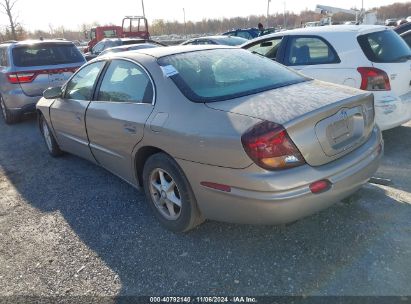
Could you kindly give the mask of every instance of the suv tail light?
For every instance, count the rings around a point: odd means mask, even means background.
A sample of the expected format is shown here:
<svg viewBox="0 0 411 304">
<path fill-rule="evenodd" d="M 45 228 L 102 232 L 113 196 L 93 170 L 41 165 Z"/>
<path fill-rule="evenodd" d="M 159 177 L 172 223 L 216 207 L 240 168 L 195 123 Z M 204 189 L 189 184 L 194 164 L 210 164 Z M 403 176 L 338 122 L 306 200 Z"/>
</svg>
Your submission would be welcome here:
<svg viewBox="0 0 411 304">
<path fill-rule="evenodd" d="M 33 81 L 37 75 L 35 72 L 20 72 L 18 73 L 9 73 L 7 76 L 8 79 L 10 83 L 14 84 L 23 83 L 28 83 Z"/>
<path fill-rule="evenodd" d="M 33 81 L 38 75 L 49 74 L 59 74 L 68 72 L 73 73 L 75 73 L 80 67 L 76 66 L 78 67 L 61 68 L 53 69 L 49 69 L 33 71 L 16 72 L 8 73 L 7 76 L 9 82 L 13 84 L 24 83 L 29 83 Z"/>
<path fill-rule="evenodd" d="M 356 70 L 361 74 L 362 80 L 360 89 L 370 91 L 387 91 L 391 90 L 390 81 L 387 73 L 381 70 L 376 68 L 366 67 L 360 67 Z"/>
<path fill-rule="evenodd" d="M 305 164 L 305 160 L 298 149 L 289 137 L 287 132 L 284 127 L 278 124 L 266 121 L 265 121 L 254 126 L 245 133 L 241 138 L 244 149 L 248 155 L 256 164 L 265 169 L 270 170 L 280 170 L 299 166 Z"/>
</svg>

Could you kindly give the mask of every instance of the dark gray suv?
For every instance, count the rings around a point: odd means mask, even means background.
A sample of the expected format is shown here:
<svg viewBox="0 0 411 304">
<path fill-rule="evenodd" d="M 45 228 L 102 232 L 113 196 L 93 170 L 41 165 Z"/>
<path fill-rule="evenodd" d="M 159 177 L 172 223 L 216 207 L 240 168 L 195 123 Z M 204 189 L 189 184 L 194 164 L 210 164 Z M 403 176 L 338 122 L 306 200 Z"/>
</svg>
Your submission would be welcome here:
<svg viewBox="0 0 411 304">
<path fill-rule="evenodd" d="M 76 70 L 86 62 L 84 57 L 72 42 L 61 40 L 29 40 L 18 42 L 7 42 L 0 44 L 0 103 L 1 111 L 6 123 L 10 124 L 18 122 L 24 114 L 34 112 L 37 101 L 42 97 L 43 91 L 49 87 L 61 86 Z"/>
</svg>

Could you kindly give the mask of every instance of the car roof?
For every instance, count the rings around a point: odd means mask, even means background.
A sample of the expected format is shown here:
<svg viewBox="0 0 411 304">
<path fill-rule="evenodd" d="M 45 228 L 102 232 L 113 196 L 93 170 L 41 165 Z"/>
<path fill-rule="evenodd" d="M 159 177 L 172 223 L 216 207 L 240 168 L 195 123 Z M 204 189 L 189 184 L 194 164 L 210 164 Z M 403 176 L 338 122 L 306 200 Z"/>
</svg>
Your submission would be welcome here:
<svg viewBox="0 0 411 304">
<path fill-rule="evenodd" d="M 309 27 L 283 31 L 261 37 L 267 38 L 271 36 L 286 35 L 290 34 L 295 35 L 301 34 L 302 35 L 310 35 L 330 33 L 351 33 L 362 34 L 381 30 L 390 29 L 389 27 L 378 25 L 327 25 L 329 26 Z"/>
<path fill-rule="evenodd" d="M 111 57 L 130 57 L 130 58 L 134 57 L 133 54 L 144 54 L 156 58 L 160 58 L 166 56 L 185 53 L 199 51 L 218 49 L 237 49 L 239 48 L 222 45 L 186 45 L 182 46 L 178 45 L 176 46 L 163 47 L 144 49 L 138 50 L 138 53 L 133 52 L 121 53 L 116 53 Z"/>
<path fill-rule="evenodd" d="M 247 41 L 247 39 L 241 37 L 228 35 L 213 35 L 211 36 L 205 36 L 194 38 L 187 40 L 187 42 L 190 41 L 195 41 L 201 39 L 220 40 L 224 40 L 240 39 L 245 39 L 243 40 Z"/>
<path fill-rule="evenodd" d="M 147 45 L 153 46 L 160 47 L 160 45 L 153 43 L 149 42 L 145 42 L 147 43 L 142 43 L 132 44 L 124 45 L 108 48 L 105 50 L 104 51 L 112 50 L 123 49 L 127 49 L 138 46 Z"/>
<path fill-rule="evenodd" d="M 71 45 L 72 44 L 74 45 L 72 41 L 57 39 L 50 39 L 44 40 L 35 39 L 31 40 L 15 41 L 14 41 L 3 43 L 7 45 L 19 46 L 23 46 L 39 44 L 67 44 Z"/>
<path fill-rule="evenodd" d="M 145 41 L 147 40 L 139 37 L 134 38 L 130 37 L 131 38 L 105 38 L 100 41 Z"/>
</svg>

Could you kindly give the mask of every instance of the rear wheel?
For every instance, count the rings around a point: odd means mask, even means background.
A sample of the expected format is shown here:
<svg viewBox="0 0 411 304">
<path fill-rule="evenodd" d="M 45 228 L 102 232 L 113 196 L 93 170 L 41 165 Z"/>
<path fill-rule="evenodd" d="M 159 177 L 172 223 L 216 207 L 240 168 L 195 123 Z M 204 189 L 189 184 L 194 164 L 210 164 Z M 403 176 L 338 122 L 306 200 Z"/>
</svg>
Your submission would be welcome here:
<svg viewBox="0 0 411 304">
<path fill-rule="evenodd" d="M 9 110 L 8 110 L 2 97 L 0 95 L 0 106 L 2 114 L 3 117 L 7 125 L 8 124 L 13 124 L 19 122 L 21 118 L 21 115 L 18 113 L 13 112 Z"/>
<path fill-rule="evenodd" d="M 145 164 L 143 172 L 143 179 L 144 189 L 151 208 L 154 212 L 156 217 L 164 227 L 174 232 L 184 232 L 189 230 L 200 224 L 203 220 L 198 209 L 195 197 L 185 176 L 178 164 L 169 156 L 163 153 L 159 153 L 150 157 Z"/>
<path fill-rule="evenodd" d="M 39 119 L 40 129 L 47 148 L 50 154 L 54 157 L 56 157 L 62 155 L 63 153 L 59 147 L 47 123 L 46 119 L 42 116 L 41 115 Z"/>
</svg>

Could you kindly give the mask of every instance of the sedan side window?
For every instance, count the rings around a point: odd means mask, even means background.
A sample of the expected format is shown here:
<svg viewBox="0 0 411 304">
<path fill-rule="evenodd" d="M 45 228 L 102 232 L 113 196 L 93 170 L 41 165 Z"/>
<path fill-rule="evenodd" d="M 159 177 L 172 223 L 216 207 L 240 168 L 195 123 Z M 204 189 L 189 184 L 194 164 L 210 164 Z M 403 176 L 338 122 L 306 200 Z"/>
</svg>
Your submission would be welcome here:
<svg viewBox="0 0 411 304">
<path fill-rule="evenodd" d="M 106 72 L 100 87 L 98 97 L 98 101 L 121 102 L 152 103 L 153 97 L 153 86 L 149 77 L 144 70 L 137 65 L 131 62 L 123 60 L 113 60 Z"/>
<path fill-rule="evenodd" d="M 289 45 L 287 48 L 287 55 L 286 57 L 287 65 L 307 65 L 326 64 L 339 63 L 340 61 L 334 49 L 326 41 L 319 37 L 291 37 Z"/>
<path fill-rule="evenodd" d="M 4 49 L 0 49 L 0 66 L 4 67 L 8 66 L 7 53 L 7 49 L 3 48 Z"/>
<path fill-rule="evenodd" d="M 197 40 L 193 40 L 189 42 L 184 44 L 185 45 L 197 45 L 197 43 L 198 45 Z"/>
<path fill-rule="evenodd" d="M 244 38 L 250 40 L 248 39 L 252 39 L 252 38 L 251 34 L 245 31 L 238 31 L 236 36 Z"/>
<path fill-rule="evenodd" d="M 97 54 L 102 52 L 105 48 L 104 42 L 99 42 L 101 43 L 96 44 L 92 50 L 92 53 Z"/>
<path fill-rule="evenodd" d="M 66 87 L 65 99 L 86 100 L 91 100 L 94 85 L 99 74 L 102 68 L 104 67 L 105 63 L 104 61 L 100 61 L 88 65 L 83 68 L 79 71 L 77 73 L 68 83 Z"/>
<path fill-rule="evenodd" d="M 256 44 L 255 44 L 248 48 L 249 51 L 253 53 L 257 53 L 258 54 L 274 60 L 276 59 L 278 50 L 279 50 L 282 41 L 282 37 L 277 37 L 267 40 L 261 41 Z"/>
</svg>

